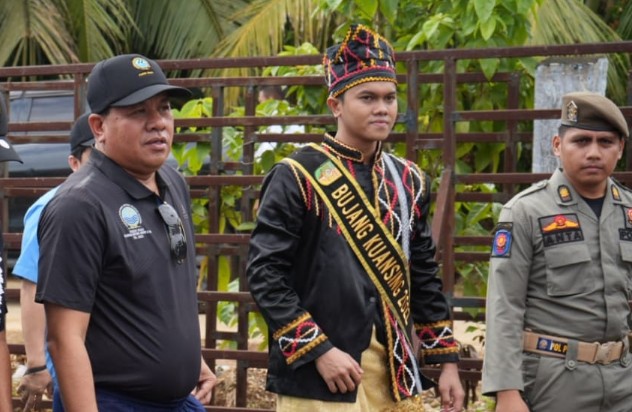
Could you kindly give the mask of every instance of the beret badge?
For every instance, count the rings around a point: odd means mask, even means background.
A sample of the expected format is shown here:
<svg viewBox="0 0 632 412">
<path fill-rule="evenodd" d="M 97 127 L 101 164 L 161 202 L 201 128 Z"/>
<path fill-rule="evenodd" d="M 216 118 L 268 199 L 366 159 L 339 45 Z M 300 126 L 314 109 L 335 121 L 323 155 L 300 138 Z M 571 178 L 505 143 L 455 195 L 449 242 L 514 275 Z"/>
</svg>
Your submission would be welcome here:
<svg viewBox="0 0 632 412">
<path fill-rule="evenodd" d="M 567 116 L 566 120 L 570 122 L 577 123 L 578 117 L 578 108 L 576 104 L 572 99 L 567 105 L 566 112 Z"/>
</svg>

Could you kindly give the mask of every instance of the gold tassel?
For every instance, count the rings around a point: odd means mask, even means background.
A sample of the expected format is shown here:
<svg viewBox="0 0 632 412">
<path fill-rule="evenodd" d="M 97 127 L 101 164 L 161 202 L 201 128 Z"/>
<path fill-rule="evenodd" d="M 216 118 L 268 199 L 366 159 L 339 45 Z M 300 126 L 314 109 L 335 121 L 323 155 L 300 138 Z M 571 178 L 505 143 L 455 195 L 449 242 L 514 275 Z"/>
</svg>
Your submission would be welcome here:
<svg viewBox="0 0 632 412">
<path fill-rule="evenodd" d="M 407 398 L 398 402 L 392 407 L 386 408 L 381 411 L 384 412 L 424 412 L 424 407 L 423 402 L 421 396 L 417 395 Z"/>
</svg>

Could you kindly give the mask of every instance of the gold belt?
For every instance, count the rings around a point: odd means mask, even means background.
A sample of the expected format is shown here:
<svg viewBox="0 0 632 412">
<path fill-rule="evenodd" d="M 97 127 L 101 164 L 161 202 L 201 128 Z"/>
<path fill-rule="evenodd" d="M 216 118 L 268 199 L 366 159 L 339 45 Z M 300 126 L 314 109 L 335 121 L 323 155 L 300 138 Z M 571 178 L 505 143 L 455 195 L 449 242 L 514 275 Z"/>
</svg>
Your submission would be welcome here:
<svg viewBox="0 0 632 412">
<path fill-rule="evenodd" d="M 592 364 L 598 363 L 606 365 L 621 359 L 625 346 L 623 341 L 614 341 L 602 343 L 596 342 L 591 343 L 578 341 L 578 347 L 576 360 Z M 527 331 L 523 331 L 523 351 L 549 356 L 561 358 L 565 358 L 568 347 L 568 343 L 569 339 L 560 337 L 539 334 Z"/>
</svg>

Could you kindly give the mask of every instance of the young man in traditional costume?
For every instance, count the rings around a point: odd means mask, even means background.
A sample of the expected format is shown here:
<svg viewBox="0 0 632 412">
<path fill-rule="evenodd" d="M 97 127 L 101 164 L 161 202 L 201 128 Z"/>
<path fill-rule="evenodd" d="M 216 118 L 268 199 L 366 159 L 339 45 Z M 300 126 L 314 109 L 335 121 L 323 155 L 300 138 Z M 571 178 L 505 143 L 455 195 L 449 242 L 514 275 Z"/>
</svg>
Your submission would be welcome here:
<svg viewBox="0 0 632 412">
<path fill-rule="evenodd" d="M 393 50 L 387 40 L 362 25 L 352 25 L 342 44 L 328 48 L 324 61 L 329 92 L 328 105 L 337 120 L 337 133 L 327 134 L 320 145 L 307 145 L 274 167 L 264 181 L 256 228 L 253 232 L 247 272 L 251 291 L 270 328 L 269 365 L 267 389 L 278 394 L 277 411 L 346 411 L 423 410 L 420 392 L 433 384 L 421 374 L 413 348 L 412 331 L 421 341 L 420 353 L 426 363 L 443 363 L 439 389 L 443 411 L 461 411 L 464 395 L 457 372 L 458 349 L 453 338 L 449 306 L 442 292 L 428 218 L 430 195 L 428 179 L 415 164 L 384 152 L 383 145 L 395 122 L 398 110 Z"/>
</svg>

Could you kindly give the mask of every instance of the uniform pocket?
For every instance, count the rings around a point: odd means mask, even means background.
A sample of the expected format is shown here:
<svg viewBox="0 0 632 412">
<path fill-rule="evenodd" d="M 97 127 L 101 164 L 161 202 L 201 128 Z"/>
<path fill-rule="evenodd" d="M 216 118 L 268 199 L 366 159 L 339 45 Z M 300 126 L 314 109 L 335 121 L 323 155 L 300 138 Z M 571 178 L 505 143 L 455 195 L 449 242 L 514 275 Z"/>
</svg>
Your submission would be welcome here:
<svg viewBox="0 0 632 412">
<path fill-rule="evenodd" d="M 628 264 L 632 265 L 632 242 L 620 241 L 619 243 L 620 247 L 621 257 L 624 262 Z"/>
<path fill-rule="evenodd" d="M 547 278 L 547 294 L 550 296 L 564 296 L 576 294 L 584 292 L 588 290 L 592 283 L 592 276 L 586 276 L 584 266 L 592 260 L 586 244 L 568 244 L 545 249 L 545 253 Z"/>
</svg>

